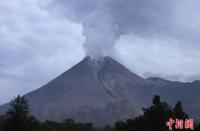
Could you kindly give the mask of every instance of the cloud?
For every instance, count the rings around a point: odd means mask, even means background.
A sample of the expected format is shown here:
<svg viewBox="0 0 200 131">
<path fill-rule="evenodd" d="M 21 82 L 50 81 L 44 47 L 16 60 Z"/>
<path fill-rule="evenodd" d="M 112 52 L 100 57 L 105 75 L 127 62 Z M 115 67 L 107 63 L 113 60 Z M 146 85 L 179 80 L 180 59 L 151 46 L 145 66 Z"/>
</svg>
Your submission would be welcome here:
<svg viewBox="0 0 200 131">
<path fill-rule="evenodd" d="M 102 1 L 94 0 L 84 0 L 80 1 L 76 0 L 52 0 L 47 4 L 46 9 L 67 19 L 82 24 L 84 33 L 83 34 L 86 38 L 84 45 L 87 54 L 93 56 L 102 56 L 109 55 L 118 59 L 133 71 L 145 77 L 146 72 L 153 72 L 150 74 L 164 74 L 163 77 L 174 80 L 176 75 L 180 75 L 179 80 L 185 81 L 187 76 L 199 76 L 198 68 L 200 63 L 195 59 L 199 57 L 200 27 L 199 29 L 200 19 L 198 15 L 200 11 L 199 7 L 200 2 L 196 0 L 169 0 L 165 1 L 157 0 L 100 0 Z"/>
<path fill-rule="evenodd" d="M 189 47 L 181 44 L 176 40 L 167 38 L 165 39 L 145 38 L 136 36 L 132 34 L 131 34 L 124 36 L 117 42 L 116 49 L 120 54 L 118 55 L 118 59 L 128 67 L 131 71 L 144 77 L 160 77 L 171 80 L 186 81 L 193 81 L 199 79 L 199 75 L 200 73 L 199 68 L 200 62 L 196 59 L 200 57 L 199 46 L 194 46 L 194 45 Z"/>
<path fill-rule="evenodd" d="M 0 23 L 0 67 L 0 103 L 6 102 L 16 95 L 25 93 L 32 90 L 42 86 L 59 74 L 66 70 L 79 61 L 84 57 L 84 51 L 82 45 L 84 38 L 81 33 L 82 29 L 80 25 L 73 23 L 65 19 L 55 16 L 40 8 L 36 0 L 31 1 L 23 0 L 17 0 L 15 1 L 9 0 L 3 2 L 0 6 L 0 16 L 1 14 Z"/>
<path fill-rule="evenodd" d="M 31 0 L 6 0 L 0 4 L 0 59 L 0 103 L 6 102 L 16 95 L 25 93 L 38 88 L 75 64 L 79 61 L 86 55 L 91 55 L 94 57 L 104 56 L 108 55 L 114 57 L 132 71 L 144 77 L 151 76 L 159 76 L 172 80 L 191 81 L 199 78 L 199 67 L 200 63 L 198 59 L 200 56 L 199 52 L 200 48 L 199 44 L 200 40 L 200 20 L 199 16 L 200 8 L 199 9 L 200 2 L 196 0 L 169 0 L 165 1 L 157 0 L 67 0 Z"/>
<path fill-rule="evenodd" d="M 200 23 L 200 18 L 197 16 L 200 11 L 198 7 L 200 2 L 196 0 L 175 0 L 177 1 L 171 0 L 164 1 L 156 0 L 102 0 L 81 0 L 83 1 L 75 0 L 50 0 L 44 7 L 51 12 L 52 12 L 72 21 L 82 24 L 83 28 L 83 34 L 86 38 L 84 45 L 87 55 L 94 56 L 94 57 L 101 56 L 113 56 L 117 54 L 114 49 L 117 41 L 122 37 L 129 34 L 133 34 L 137 37 L 141 37 L 147 39 L 151 38 L 164 40 L 169 39 L 173 39 L 183 46 L 199 46 L 200 37 L 198 37 L 200 33 L 200 29 L 197 27 Z"/>
</svg>

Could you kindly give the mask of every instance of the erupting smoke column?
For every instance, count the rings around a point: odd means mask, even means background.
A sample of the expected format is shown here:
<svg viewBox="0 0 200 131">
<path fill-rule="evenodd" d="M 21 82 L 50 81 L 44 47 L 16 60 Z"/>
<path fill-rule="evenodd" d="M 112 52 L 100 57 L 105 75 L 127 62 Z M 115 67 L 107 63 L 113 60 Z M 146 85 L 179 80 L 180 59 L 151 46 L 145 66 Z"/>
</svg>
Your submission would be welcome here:
<svg viewBox="0 0 200 131">
<path fill-rule="evenodd" d="M 108 14 L 100 12 L 95 12 L 95 13 L 91 15 L 84 21 L 83 27 L 83 33 L 86 38 L 85 41 L 84 46 L 86 50 L 86 55 L 90 56 L 94 58 L 100 58 L 98 57 L 108 56 L 113 55 L 111 54 L 115 52 L 114 48 L 117 37 L 118 37 L 116 33 L 117 32 L 117 27 L 113 22 L 111 16 Z"/>
<path fill-rule="evenodd" d="M 188 10 L 192 10 L 193 6 L 188 6 L 188 0 L 50 0 L 48 5 L 48 9 L 52 11 L 62 15 L 68 19 L 74 22 L 81 23 L 83 27 L 83 34 L 85 37 L 85 41 L 84 46 L 86 50 L 86 55 L 89 55 L 93 57 L 98 57 L 110 55 L 114 52 L 114 48 L 116 40 L 122 36 L 130 33 L 143 38 L 151 38 L 155 37 L 159 39 L 163 36 L 165 38 L 169 37 L 170 38 L 181 40 L 181 43 L 187 43 L 190 39 L 196 38 L 195 33 L 191 34 L 188 30 L 190 26 L 190 18 L 186 19 L 185 16 L 186 12 L 188 15 Z M 194 0 L 190 0 L 190 4 L 198 5 L 198 1 Z M 196 14 L 193 11 L 192 14 Z"/>
</svg>

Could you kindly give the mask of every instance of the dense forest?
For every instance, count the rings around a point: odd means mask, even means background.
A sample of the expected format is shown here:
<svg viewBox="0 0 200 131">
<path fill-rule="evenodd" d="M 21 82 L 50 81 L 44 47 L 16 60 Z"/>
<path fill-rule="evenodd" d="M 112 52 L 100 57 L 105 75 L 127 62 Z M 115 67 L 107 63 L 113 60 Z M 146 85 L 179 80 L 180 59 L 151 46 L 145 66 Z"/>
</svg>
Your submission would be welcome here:
<svg viewBox="0 0 200 131">
<path fill-rule="evenodd" d="M 116 122 L 115 125 L 102 127 L 100 128 L 94 127 L 92 123 L 77 123 L 71 119 L 67 119 L 60 123 L 51 121 L 41 122 L 37 120 L 34 116 L 30 115 L 29 110 L 29 106 L 28 102 L 24 97 L 18 96 L 11 101 L 10 107 L 6 114 L 0 117 L 0 131 L 168 131 L 170 126 L 165 123 L 170 124 L 170 117 L 172 121 L 171 126 L 171 130 L 175 130 L 190 131 L 188 130 L 200 131 L 200 124 L 194 123 L 194 128 L 193 130 L 191 124 L 193 123 L 189 123 L 189 127 L 186 126 L 185 120 L 189 120 L 189 116 L 183 111 L 182 105 L 179 100 L 176 105 L 172 107 L 166 102 L 160 101 L 160 96 L 155 96 L 152 102 L 152 106 L 147 108 L 143 108 L 143 114 L 135 118 L 131 118 L 125 121 Z M 178 119 L 178 125 L 176 123 Z"/>
</svg>

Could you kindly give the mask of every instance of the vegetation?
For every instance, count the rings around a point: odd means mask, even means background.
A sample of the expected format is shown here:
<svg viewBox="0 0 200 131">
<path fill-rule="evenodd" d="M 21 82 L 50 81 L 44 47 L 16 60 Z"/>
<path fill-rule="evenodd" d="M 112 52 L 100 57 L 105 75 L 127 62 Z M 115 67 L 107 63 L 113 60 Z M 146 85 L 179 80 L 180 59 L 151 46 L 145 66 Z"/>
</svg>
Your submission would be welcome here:
<svg viewBox="0 0 200 131">
<path fill-rule="evenodd" d="M 1 131 L 33 131 L 38 130 L 39 126 L 38 128 L 39 121 L 37 121 L 34 117 L 29 114 L 29 106 L 27 100 L 23 97 L 18 96 L 18 97 L 11 101 L 10 108 L 7 113 L 3 116 L 1 118 L 1 125 L 0 127 Z"/>
<path fill-rule="evenodd" d="M 147 108 L 143 108 L 143 114 L 133 119 L 129 119 L 125 121 L 121 121 L 116 123 L 114 127 L 108 126 L 106 126 L 100 129 L 94 128 L 92 123 L 77 123 L 75 122 L 71 119 L 67 119 L 61 123 L 53 122 L 54 121 L 39 122 L 35 117 L 30 115 L 29 112 L 29 106 L 28 102 L 24 97 L 18 96 L 18 97 L 11 101 L 10 108 L 7 113 L 3 116 L 0 116 L 0 131 L 165 131 L 169 130 L 167 126 L 166 127 L 166 123 L 170 118 L 177 119 L 182 119 L 184 120 L 188 118 L 188 116 L 183 110 L 181 102 L 179 100 L 173 109 L 171 106 L 170 106 L 165 102 L 161 102 L 159 96 L 155 96 L 153 100 L 153 105 Z M 197 124 L 194 130 L 195 131 L 200 131 L 200 124 Z M 182 129 L 183 131 L 187 131 L 186 129 Z M 172 129 L 176 130 L 175 128 Z"/>
<path fill-rule="evenodd" d="M 188 116 L 182 109 L 182 105 L 180 101 L 177 103 L 173 109 L 165 102 L 161 102 L 159 96 L 155 96 L 153 100 L 153 104 L 152 106 L 148 108 L 144 108 L 143 110 L 144 114 L 140 116 L 135 118 L 136 119 L 130 119 L 125 122 L 117 122 L 115 126 L 115 130 L 118 131 L 166 131 L 170 129 L 166 126 L 166 122 L 170 119 L 168 118 L 178 119 L 182 119 L 184 120 L 189 117 Z M 172 128 L 175 129 L 175 128 L 176 127 Z"/>
</svg>

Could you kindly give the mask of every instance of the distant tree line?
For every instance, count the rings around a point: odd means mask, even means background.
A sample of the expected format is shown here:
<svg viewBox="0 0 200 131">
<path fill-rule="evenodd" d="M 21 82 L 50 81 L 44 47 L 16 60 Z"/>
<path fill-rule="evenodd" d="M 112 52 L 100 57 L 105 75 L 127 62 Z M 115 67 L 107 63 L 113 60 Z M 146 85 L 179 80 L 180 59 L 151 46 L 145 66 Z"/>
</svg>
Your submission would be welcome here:
<svg viewBox="0 0 200 131">
<path fill-rule="evenodd" d="M 135 118 L 124 121 L 116 122 L 114 126 L 107 126 L 100 128 L 98 128 L 94 127 L 92 123 L 79 123 L 73 122 L 75 121 L 71 119 L 67 119 L 60 123 L 51 121 L 41 122 L 37 120 L 34 116 L 30 115 L 29 110 L 29 106 L 28 102 L 25 98 L 25 97 L 18 96 L 11 101 L 10 107 L 6 114 L 2 116 L 0 116 L 0 131 L 167 131 L 170 129 L 166 126 L 166 122 L 170 119 L 168 118 L 179 119 L 188 119 L 188 116 L 183 110 L 181 102 L 179 100 L 177 103 L 173 108 L 166 103 L 168 102 L 161 102 L 159 96 L 155 96 L 153 100 L 153 105 L 147 108 L 143 108 L 143 114 Z M 200 124 L 196 124 L 195 126 L 194 124 L 194 131 L 200 131 Z M 183 131 L 188 131 L 191 129 L 180 129 Z M 179 129 L 175 129 L 177 128 L 173 127 L 173 130 L 181 130 Z"/>
</svg>

